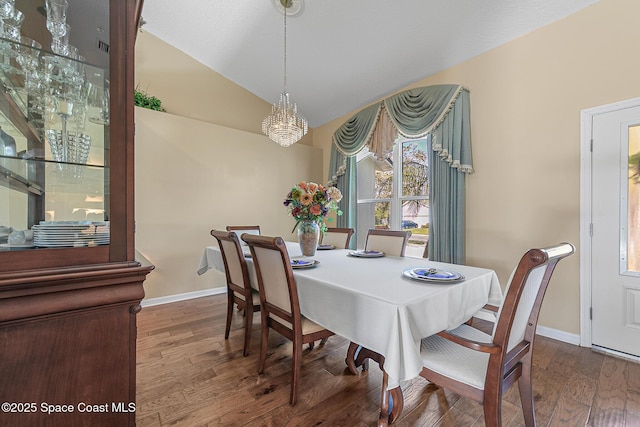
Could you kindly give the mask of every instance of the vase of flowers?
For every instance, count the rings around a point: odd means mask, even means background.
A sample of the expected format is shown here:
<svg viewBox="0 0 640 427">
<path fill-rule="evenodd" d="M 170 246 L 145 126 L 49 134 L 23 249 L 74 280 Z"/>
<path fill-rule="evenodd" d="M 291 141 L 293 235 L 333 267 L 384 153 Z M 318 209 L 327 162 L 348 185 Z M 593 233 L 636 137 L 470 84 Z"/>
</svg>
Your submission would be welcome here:
<svg viewBox="0 0 640 427">
<path fill-rule="evenodd" d="M 302 254 L 305 256 L 314 256 L 319 241 L 320 231 L 320 227 L 317 222 L 310 220 L 301 220 L 298 224 L 297 228 L 298 240 Z"/>
<path fill-rule="evenodd" d="M 339 215 L 343 214 L 338 207 L 338 202 L 343 198 L 340 190 L 335 187 L 324 188 L 324 186 L 311 182 L 308 183 L 303 181 L 292 188 L 285 200 L 284 204 L 289 210 L 290 215 L 296 219 L 296 223 L 293 230 L 298 229 L 298 239 L 303 256 L 314 256 L 319 239 L 320 231 L 326 228 L 323 221 L 331 211 L 335 211 Z M 326 220 L 331 221 L 331 217 Z"/>
</svg>

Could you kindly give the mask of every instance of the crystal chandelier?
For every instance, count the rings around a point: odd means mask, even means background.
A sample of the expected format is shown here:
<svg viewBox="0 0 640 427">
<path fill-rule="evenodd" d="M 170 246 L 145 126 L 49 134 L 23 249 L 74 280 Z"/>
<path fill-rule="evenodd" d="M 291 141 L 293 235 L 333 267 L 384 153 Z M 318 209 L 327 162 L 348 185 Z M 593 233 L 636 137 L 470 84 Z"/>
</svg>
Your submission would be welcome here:
<svg viewBox="0 0 640 427">
<path fill-rule="evenodd" d="M 298 114 L 296 104 L 290 101 L 290 97 L 286 89 L 286 54 L 287 50 L 286 39 L 286 24 L 287 10 L 292 4 L 292 0 L 278 0 L 283 7 L 284 23 L 284 89 L 280 96 L 279 101 L 273 104 L 271 113 L 265 117 L 262 123 L 262 132 L 267 135 L 270 139 L 282 146 L 287 147 L 299 141 L 308 131 L 308 124 L 306 119 L 302 116 Z"/>
</svg>

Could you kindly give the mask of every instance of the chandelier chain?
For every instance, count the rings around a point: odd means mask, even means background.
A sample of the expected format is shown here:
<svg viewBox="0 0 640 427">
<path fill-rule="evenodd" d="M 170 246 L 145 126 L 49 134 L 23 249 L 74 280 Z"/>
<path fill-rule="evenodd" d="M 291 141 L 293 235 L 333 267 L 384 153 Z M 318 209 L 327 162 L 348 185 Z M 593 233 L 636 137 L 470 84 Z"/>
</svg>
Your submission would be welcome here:
<svg viewBox="0 0 640 427">
<path fill-rule="evenodd" d="M 284 71 L 284 90 L 286 93 L 287 87 L 287 22 L 286 15 L 287 17 L 286 9 L 285 7 L 283 15 L 284 15 Z"/>
</svg>

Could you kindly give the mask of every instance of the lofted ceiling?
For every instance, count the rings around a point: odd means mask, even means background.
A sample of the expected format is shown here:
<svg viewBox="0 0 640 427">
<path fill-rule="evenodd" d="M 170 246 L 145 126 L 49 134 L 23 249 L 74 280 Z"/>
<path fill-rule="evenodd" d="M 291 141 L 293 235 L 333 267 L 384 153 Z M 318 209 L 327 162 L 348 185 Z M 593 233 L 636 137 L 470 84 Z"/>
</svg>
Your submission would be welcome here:
<svg viewBox="0 0 640 427">
<path fill-rule="evenodd" d="M 295 6 L 300 5 L 300 11 L 287 19 L 287 89 L 302 115 L 307 118 L 311 127 L 317 127 L 433 74 L 480 54 L 595 3 L 599 0 L 293 0 Z M 182 51 L 213 70 L 270 103 L 276 101 L 283 89 L 284 22 L 282 13 L 276 8 L 277 0 L 145 0 L 142 15 L 146 22 L 143 29 Z"/>
</svg>

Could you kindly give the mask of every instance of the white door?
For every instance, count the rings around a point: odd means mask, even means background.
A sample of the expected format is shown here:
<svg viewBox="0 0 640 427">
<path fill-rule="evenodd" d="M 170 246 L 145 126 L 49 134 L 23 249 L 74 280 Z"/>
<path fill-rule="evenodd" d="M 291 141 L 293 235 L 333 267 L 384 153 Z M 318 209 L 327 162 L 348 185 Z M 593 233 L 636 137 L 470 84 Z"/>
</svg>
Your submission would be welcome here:
<svg viewBox="0 0 640 427">
<path fill-rule="evenodd" d="M 592 345 L 640 357 L 640 106 L 636 106 L 594 115 L 592 125 L 592 237 L 591 241 L 592 315 Z"/>
</svg>

